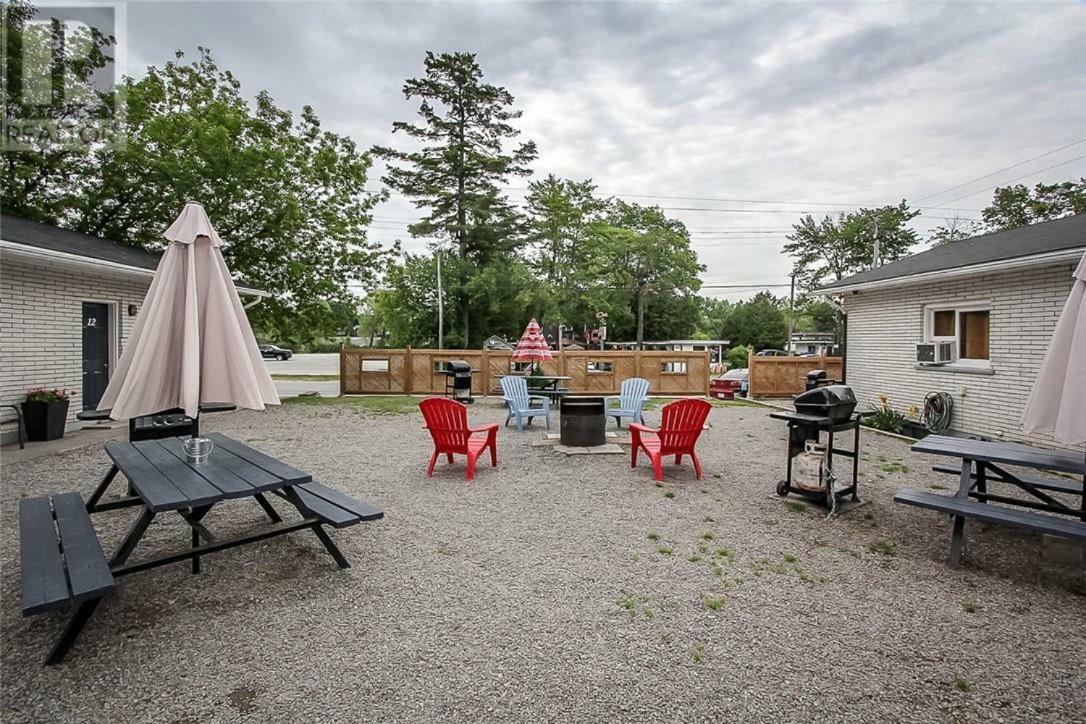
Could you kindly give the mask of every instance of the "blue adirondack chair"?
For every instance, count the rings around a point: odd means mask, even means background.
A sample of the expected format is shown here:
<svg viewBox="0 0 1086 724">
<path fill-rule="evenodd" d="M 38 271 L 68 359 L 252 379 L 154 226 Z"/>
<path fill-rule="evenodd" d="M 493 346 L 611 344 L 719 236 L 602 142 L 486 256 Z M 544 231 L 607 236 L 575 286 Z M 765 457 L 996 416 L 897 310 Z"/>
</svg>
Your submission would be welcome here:
<svg viewBox="0 0 1086 724">
<path fill-rule="evenodd" d="M 550 430 L 549 410 L 550 406 L 550 399 L 544 396 L 529 396 L 526 379 L 521 377 L 505 376 L 500 381 L 503 393 L 503 397 L 508 409 L 508 414 L 504 425 L 508 426 L 510 420 L 515 417 L 517 431 L 523 431 L 525 419 L 529 427 L 533 418 L 541 416 L 545 419 L 547 430 Z M 532 407 L 532 401 L 542 401 L 542 407 Z"/>
<path fill-rule="evenodd" d="M 649 383 L 645 378 L 628 378 L 623 381 L 620 387 L 620 395 L 616 397 L 609 397 L 605 398 L 606 415 L 615 418 L 617 426 L 621 429 L 621 418 L 627 417 L 634 421 L 644 424 L 643 407 L 648 395 Z M 612 402 L 617 402 L 617 407 L 612 407 Z"/>
</svg>

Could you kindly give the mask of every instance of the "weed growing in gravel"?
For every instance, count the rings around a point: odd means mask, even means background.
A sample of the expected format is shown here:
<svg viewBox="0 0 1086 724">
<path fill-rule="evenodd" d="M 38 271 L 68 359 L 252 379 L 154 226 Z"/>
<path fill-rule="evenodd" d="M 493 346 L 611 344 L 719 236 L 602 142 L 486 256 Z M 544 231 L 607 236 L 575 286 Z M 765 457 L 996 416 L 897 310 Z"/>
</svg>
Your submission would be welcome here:
<svg viewBox="0 0 1086 724">
<path fill-rule="evenodd" d="M 451 555 L 452 553 L 451 549 L 444 545 L 439 545 L 434 551 L 439 555 Z"/>
<path fill-rule="evenodd" d="M 896 543 L 889 540 L 881 540 L 873 543 L 869 546 L 869 550 L 874 553 L 879 553 L 886 556 L 894 556 L 896 552 Z"/>
<path fill-rule="evenodd" d="M 616 604 L 633 618 L 637 615 L 639 608 L 646 617 L 651 620 L 654 616 L 654 614 L 649 606 L 650 598 L 644 595 L 636 595 L 622 592 L 616 600 Z"/>
<path fill-rule="evenodd" d="M 656 486 L 654 487 L 661 488 L 663 487 L 663 483 L 657 482 L 653 484 Z"/>
<path fill-rule="evenodd" d="M 690 562 L 695 563 L 700 562 L 704 558 L 699 554 L 694 554 L 690 556 L 686 559 Z"/>
<path fill-rule="evenodd" d="M 728 548 L 724 547 L 716 548 L 715 554 L 717 557 L 729 560 L 733 557 L 731 552 Z"/>
<path fill-rule="evenodd" d="M 947 490 L 948 488 L 949 487 L 939 484 L 932 484 L 928 486 L 928 488 L 934 490 Z"/>
<path fill-rule="evenodd" d="M 702 593 L 702 600 L 707 608 L 712 611 L 719 611 L 724 607 L 725 601 L 725 597 L 712 597 Z"/>
<path fill-rule="evenodd" d="M 664 494 L 664 498 L 672 499 L 675 497 L 675 493 L 670 491 L 669 491 Z"/>
<path fill-rule="evenodd" d="M 906 465 L 898 461 L 893 461 L 880 466 L 880 470 L 887 473 L 905 473 L 909 472 L 909 467 Z"/>
<path fill-rule="evenodd" d="M 699 537 L 703 540 L 708 541 L 715 539 L 713 533 L 709 532 L 702 532 Z"/>
<path fill-rule="evenodd" d="M 786 501 L 787 507 L 794 512 L 802 513 L 806 511 L 807 509 L 806 505 L 802 503 L 795 501 Z"/>
<path fill-rule="evenodd" d="M 650 531 L 647 535 L 647 539 L 654 542 L 660 540 L 660 535 L 654 531 Z"/>
<path fill-rule="evenodd" d="M 695 641 L 693 645 L 693 661 L 696 663 L 701 663 L 704 659 L 706 647 L 705 643 L 700 641 Z"/>
<path fill-rule="evenodd" d="M 783 556 L 784 561 L 788 563 L 795 563 L 799 560 L 794 554 L 786 553 Z"/>
<path fill-rule="evenodd" d="M 660 547 L 656 550 L 659 554 L 669 556 L 672 554 L 672 549 L 668 547 Z"/>
<path fill-rule="evenodd" d="M 714 564 L 713 569 L 712 568 L 713 574 L 717 577 L 723 577 L 724 569 L 719 565 Z"/>
<path fill-rule="evenodd" d="M 714 518 L 710 516 L 707 516 L 703 518 L 703 522 L 707 523 L 711 523 L 716 522 Z"/>
<path fill-rule="evenodd" d="M 964 612 L 972 614 L 976 613 L 977 609 L 974 603 L 966 602 L 962 605 Z"/>
<path fill-rule="evenodd" d="M 972 688 L 972 683 L 960 675 L 955 674 L 953 681 L 953 685 L 959 690 L 963 692 L 969 692 Z"/>
<path fill-rule="evenodd" d="M 700 553 L 704 554 L 708 552 L 708 548 L 707 546 L 703 544 L 699 544 L 697 549 L 699 553 Z"/>
</svg>

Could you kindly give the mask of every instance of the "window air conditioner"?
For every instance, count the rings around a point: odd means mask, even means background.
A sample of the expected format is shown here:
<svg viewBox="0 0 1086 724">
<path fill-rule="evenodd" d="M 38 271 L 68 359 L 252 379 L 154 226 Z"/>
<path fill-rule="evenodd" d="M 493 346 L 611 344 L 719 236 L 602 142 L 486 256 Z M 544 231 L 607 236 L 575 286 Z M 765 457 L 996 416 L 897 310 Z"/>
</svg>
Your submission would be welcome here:
<svg viewBox="0 0 1086 724">
<path fill-rule="evenodd" d="M 954 361 L 955 353 L 955 344 L 952 340 L 939 342 L 925 343 L 916 345 L 916 361 L 921 364 L 946 364 Z"/>
</svg>

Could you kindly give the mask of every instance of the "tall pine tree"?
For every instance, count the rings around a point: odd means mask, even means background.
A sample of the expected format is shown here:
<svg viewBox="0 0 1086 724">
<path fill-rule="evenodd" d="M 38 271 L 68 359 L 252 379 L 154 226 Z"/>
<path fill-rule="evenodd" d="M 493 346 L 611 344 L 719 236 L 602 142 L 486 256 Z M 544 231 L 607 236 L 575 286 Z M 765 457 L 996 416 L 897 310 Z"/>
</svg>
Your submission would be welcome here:
<svg viewBox="0 0 1086 724">
<path fill-rule="evenodd" d="M 382 181 L 414 201 L 415 207 L 429 212 L 425 219 L 407 228 L 413 236 L 442 238 L 453 242 L 458 258 L 457 304 L 462 322 L 462 345 L 470 347 L 470 279 L 472 271 L 512 251 L 523 237 L 522 220 L 498 188 L 512 177 L 529 175 L 528 164 L 538 156 L 534 142 L 524 142 L 509 153 L 504 143 L 520 134 L 509 122 L 520 117 L 522 112 L 511 110 L 514 98 L 505 88 L 483 82 L 483 73 L 473 53 L 437 53 L 426 53 L 424 77 L 408 80 L 402 89 L 407 99 L 420 98 L 420 124 L 398 121 L 393 124 L 393 132 L 403 132 L 417 142 L 417 150 L 406 151 L 375 146 L 375 154 L 391 163 Z"/>
</svg>

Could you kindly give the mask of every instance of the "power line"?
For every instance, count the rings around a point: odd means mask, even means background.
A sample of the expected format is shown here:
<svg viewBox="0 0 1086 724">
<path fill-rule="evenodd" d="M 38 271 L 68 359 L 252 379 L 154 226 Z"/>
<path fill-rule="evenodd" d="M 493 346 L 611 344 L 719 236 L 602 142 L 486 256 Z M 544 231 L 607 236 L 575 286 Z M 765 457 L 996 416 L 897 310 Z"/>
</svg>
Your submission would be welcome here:
<svg viewBox="0 0 1086 724">
<path fill-rule="evenodd" d="M 981 176 L 932 194 L 914 200 L 914 202 L 918 202 L 938 196 L 959 189 L 972 183 L 986 179 L 1004 172 L 1021 166 L 1036 160 L 1053 154 L 1076 145 L 1086 142 L 1086 138 L 1065 145 L 985 175 Z M 965 196 L 955 198 L 941 203 L 951 203 Z"/>
<path fill-rule="evenodd" d="M 1079 160 L 1086 159 L 1086 155 L 1082 155 L 1054 165 L 1025 174 L 989 187 L 965 194 L 951 200 L 956 200 L 994 189 L 1006 184 L 1009 184 L 1022 179 L 1039 174 L 1052 169 L 1072 163 Z"/>
</svg>

